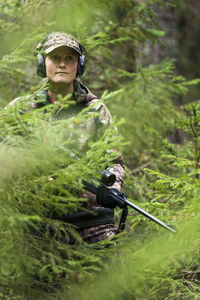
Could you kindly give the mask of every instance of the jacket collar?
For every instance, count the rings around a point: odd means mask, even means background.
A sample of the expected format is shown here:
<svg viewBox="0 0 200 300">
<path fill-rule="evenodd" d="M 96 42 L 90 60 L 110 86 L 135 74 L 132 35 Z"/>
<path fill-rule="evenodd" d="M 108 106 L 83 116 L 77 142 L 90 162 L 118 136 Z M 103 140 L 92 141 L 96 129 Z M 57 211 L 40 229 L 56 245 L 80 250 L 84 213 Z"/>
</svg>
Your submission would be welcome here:
<svg viewBox="0 0 200 300">
<path fill-rule="evenodd" d="M 74 81 L 74 91 L 72 97 L 72 99 L 77 101 L 77 103 L 82 103 L 84 104 L 89 102 L 94 99 L 98 99 L 97 98 L 94 94 L 92 94 L 88 88 L 79 81 L 76 78 Z"/>
<path fill-rule="evenodd" d="M 97 99 L 97 96 L 96 96 L 90 92 L 90 91 L 86 86 L 76 79 L 74 81 L 74 91 L 72 95 L 71 100 L 75 100 L 78 104 L 86 104 L 95 99 Z M 38 104 L 37 102 L 37 106 L 40 107 L 53 102 L 50 98 L 48 93 L 47 90 L 45 90 L 37 94 L 36 97 L 37 100 L 37 96 L 40 100 Z M 44 98 L 41 102 L 41 97 L 45 97 Z"/>
</svg>

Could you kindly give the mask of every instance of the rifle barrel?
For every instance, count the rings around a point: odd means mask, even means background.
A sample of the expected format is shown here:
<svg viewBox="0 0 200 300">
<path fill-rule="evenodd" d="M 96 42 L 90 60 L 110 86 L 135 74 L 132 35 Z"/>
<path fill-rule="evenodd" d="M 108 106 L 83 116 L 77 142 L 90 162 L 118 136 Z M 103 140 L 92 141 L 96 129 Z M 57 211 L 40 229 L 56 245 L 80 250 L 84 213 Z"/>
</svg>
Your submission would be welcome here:
<svg viewBox="0 0 200 300">
<path fill-rule="evenodd" d="M 136 205 L 134 204 L 130 201 L 126 199 L 125 201 L 127 204 L 128 205 L 146 217 L 150 219 L 156 223 L 160 225 L 166 229 L 174 233 L 176 233 L 176 231 L 163 222 L 147 212 L 142 209 Z"/>
</svg>

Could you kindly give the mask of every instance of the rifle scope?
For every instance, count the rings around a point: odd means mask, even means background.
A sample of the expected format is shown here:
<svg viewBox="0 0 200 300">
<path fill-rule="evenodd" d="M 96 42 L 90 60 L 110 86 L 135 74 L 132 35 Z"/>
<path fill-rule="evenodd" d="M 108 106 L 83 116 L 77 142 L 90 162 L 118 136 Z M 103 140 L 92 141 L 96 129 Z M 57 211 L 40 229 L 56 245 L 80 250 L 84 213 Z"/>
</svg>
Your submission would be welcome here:
<svg viewBox="0 0 200 300">
<path fill-rule="evenodd" d="M 102 176 L 100 181 L 102 181 L 100 182 L 107 186 L 111 186 L 115 183 L 116 179 L 116 176 L 114 174 L 107 170 L 103 170 L 105 171 L 100 171 L 100 173 Z"/>
</svg>

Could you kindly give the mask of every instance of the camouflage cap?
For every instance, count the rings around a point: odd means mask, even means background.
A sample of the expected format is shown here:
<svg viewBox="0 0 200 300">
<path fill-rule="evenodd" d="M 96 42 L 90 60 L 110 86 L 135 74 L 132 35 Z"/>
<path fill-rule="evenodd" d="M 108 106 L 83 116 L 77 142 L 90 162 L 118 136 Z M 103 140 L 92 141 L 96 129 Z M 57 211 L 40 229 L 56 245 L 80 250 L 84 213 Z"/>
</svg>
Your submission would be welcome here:
<svg viewBox="0 0 200 300">
<path fill-rule="evenodd" d="M 63 32 L 54 32 L 49 34 L 40 42 L 39 43 L 36 48 L 36 51 L 41 51 L 45 53 L 45 54 L 49 54 L 51 52 L 55 49 L 62 46 L 66 46 L 73 49 L 74 50 L 80 55 L 82 54 L 81 51 L 78 40 L 76 38 L 69 34 L 67 34 Z"/>
</svg>

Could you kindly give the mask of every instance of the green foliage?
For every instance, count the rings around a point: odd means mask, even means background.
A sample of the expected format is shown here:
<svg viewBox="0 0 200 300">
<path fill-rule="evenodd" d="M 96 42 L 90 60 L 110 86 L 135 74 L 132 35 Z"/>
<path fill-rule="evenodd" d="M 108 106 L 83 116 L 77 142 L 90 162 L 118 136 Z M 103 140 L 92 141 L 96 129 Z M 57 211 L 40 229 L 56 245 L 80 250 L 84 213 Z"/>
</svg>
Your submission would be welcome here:
<svg viewBox="0 0 200 300">
<path fill-rule="evenodd" d="M 168 61 L 165 61 L 158 65 L 151 65 L 145 69 L 138 65 L 138 73 L 129 73 L 126 71 L 121 71 L 121 76 L 130 78 L 129 82 L 122 91 L 121 94 L 113 99 L 113 103 L 110 104 L 110 108 L 113 113 L 119 117 L 123 117 L 126 121 L 120 129 L 123 135 L 129 141 L 131 141 L 130 145 L 126 147 L 125 153 L 128 164 L 132 167 L 138 166 L 137 165 L 138 158 L 141 161 L 146 159 L 143 158 L 144 152 L 151 145 L 155 130 L 159 132 L 163 136 L 169 133 L 169 127 L 168 123 L 170 118 L 181 118 L 181 113 L 175 106 L 173 102 L 173 98 L 182 93 L 185 86 L 185 82 L 181 82 L 180 79 L 173 75 L 173 71 L 174 67 L 172 62 Z"/>
<path fill-rule="evenodd" d="M 41 109 L 23 114 L 18 113 L 24 106 L 23 100 L 19 106 L 12 106 L 6 110 L 1 112 L 1 135 L 2 139 L 1 148 L 0 178 L 1 188 L 1 241 L 2 245 L 0 259 L 1 271 L 0 276 L 2 285 L 7 287 L 15 293 L 34 298 L 38 292 L 48 290 L 52 292 L 64 281 L 66 286 L 74 278 L 86 276 L 100 268 L 101 255 L 94 252 L 93 247 L 88 248 L 80 238 L 73 227 L 61 219 L 60 215 L 74 213 L 86 199 L 77 196 L 82 187 L 82 179 L 89 180 L 93 177 L 99 177 L 96 170 L 103 170 L 112 158 L 111 154 L 104 155 L 108 144 L 115 149 L 120 140 L 113 138 L 115 124 L 107 130 L 100 140 L 88 144 L 87 151 L 78 150 L 77 141 L 84 134 L 78 130 L 68 127 L 72 122 L 79 123 L 87 122 L 88 116 L 88 109 L 84 110 L 78 115 L 65 121 L 53 121 L 47 124 L 47 120 L 58 107 L 49 105 L 49 112 L 43 113 Z M 70 244 L 70 240 L 76 238 L 76 243 Z M 75 158 L 78 154 L 79 159 Z"/>
<path fill-rule="evenodd" d="M 184 262 L 187 261 L 188 265 L 192 263 L 190 256 L 193 251 L 193 255 L 198 255 L 199 251 L 199 221 L 197 217 L 192 220 L 186 218 L 183 224 L 177 227 L 178 232 L 176 235 L 164 234 L 153 238 L 152 235 L 149 239 L 146 234 L 146 243 L 141 249 L 136 250 L 133 242 L 126 245 L 125 250 L 121 248 L 113 260 L 113 265 L 106 267 L 102 274 L 96 278 L 94 282 L 86 290 L 81 287 L 75 290 L 72 288 L 69 293 L 65 295 L 62 299 L 68 298 L 69 299 L 145 299 L 174 299 L 186 297 L 193 299 L 198 291 L 198 282 L 192 281 L 185 277 L 181 282 L 181 272 L 175 275 L 174 270 L 180 270 Z M 186 275 L 187 269 L 182 272 Z M 194 265 L 197 262 L 193 260 Z"/>
<path fill-rule="evenodd" d="M 0 279 L 1 283 L 0 296 L 1 300 L 49 299 L 161 299 L 198 299 L 199 287 L 199 279 L 196 277 L 199 271 L 199 223 L 198 219 L 199 203 L 199 116 L 199 103 L 195 102 L 181 108 L 174 104 L 182 95 L 186 94 L 190 85 L 199 85 L 199 80 L 187 81 L 181 76 L 175 76 L 175 63 L 167 60 L 156 65 L 142 66 L 142 47 L 149 41 L 156 43 L 164 34 L 156 24 L 156 15 L 154 7 L 164 8 L 168 3 L 159 0 L 139 1 L 66 0 L 46 1 L 6 1 L 0 0 L 0 11 L 2 18 L 0 23 L 2 43 L 1 52 L 1 83 L 0 102 L 1 108 L 18 95 L 23 96 L 18 104 L 0 112 L 0 193 L 1 197 L 0 226 Z M 36 93 L 44 88 L 45 82 L 40 83 L 35 74 L 35 60 L 33 53 L 38 41 L 49 32 L 58 30 L 73 33 L 86 47 L 86 71 L 83 81 L 99 96 L 103 94 L 102 99 L 115 117 L 112 125 L 97 142 L 89 140 L 85 148 L 79 147 L 78 142 L 83 136 L 77 125 L 88 121 L 88 109 L 84 110 L 78 115 L 65 120 L 49 120 L 62 104 L 62 100 L 56 105 L 49 105 L 46 113 L 41 109 L 23 114 L 30 93 Z M 54 212 L 58 215 L 75 212 L 86 200 L 85 196 L 77 197 L 83 189 L 82 178 L 89 180 L 94 177 L 99 177 L 97 170 L 103 170 L 112 160 L 112 154 L 106 154 L 107 148 L 119 148 L 120 143 L 126 166 L 126 177 L 124 189 L 130 200 L 171 226 L 176 224 L 178 233 L 174 235 L 165 234 L 162 228 L 130 209 L 126 233 L 120 235 L 118 243 L 108 241 L 95 245 L 86 245 L 71 225 L 58 218 L 53 218 Z M 174 144 L 174 133 L 181 135 L 180 143 Z M 115 135 L 115 127 L 119 127 L 119 131 L 124 139 Z M 121 211 L 116 211 L 116 222 L 119 218 Z M 73 244 L 68 243 L 73 237 L 77 241 Z"/>
</svg>

